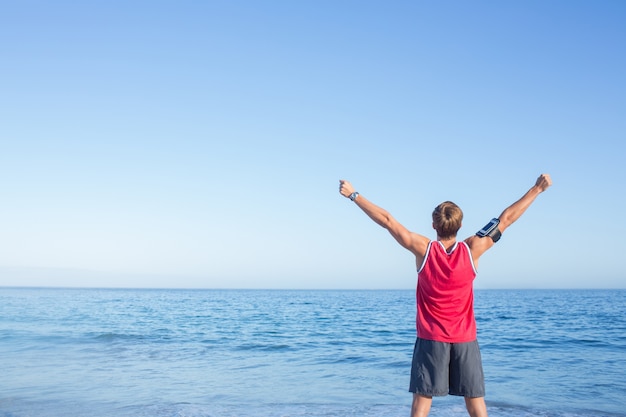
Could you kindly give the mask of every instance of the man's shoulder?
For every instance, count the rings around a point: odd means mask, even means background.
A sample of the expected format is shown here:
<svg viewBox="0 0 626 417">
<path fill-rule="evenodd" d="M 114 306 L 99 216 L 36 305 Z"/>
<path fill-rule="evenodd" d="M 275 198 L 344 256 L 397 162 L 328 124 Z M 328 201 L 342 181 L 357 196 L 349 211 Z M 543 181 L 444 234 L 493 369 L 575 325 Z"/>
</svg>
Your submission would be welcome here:
<svg viewBox="0 0 626 417">
<path fill-rule="evenodd" d="M 472 253 L 474 259 L 478 259 L 480 256 L 494 245 L 494 243 L 492 239 L 488 237 L 481 237 L 476 235 L 472 235 L 464 240 L 467 245 Z"/>
</svg>

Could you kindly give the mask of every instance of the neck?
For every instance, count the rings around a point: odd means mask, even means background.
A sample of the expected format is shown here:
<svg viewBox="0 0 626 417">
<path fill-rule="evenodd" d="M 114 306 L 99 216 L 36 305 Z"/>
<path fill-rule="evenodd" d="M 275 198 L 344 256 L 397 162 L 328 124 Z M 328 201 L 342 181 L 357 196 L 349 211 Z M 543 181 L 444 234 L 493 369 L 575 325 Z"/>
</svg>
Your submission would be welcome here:
<svg viewBox="0 0 626 417">
<path fill-rule="evenodd" d="M 456 237 L 449 238 L 443 239 L 438 236 L 437 240 L 441 242 L 447 251 L 449 251 L 452 249 L 456 242 Z"/>
</svg>

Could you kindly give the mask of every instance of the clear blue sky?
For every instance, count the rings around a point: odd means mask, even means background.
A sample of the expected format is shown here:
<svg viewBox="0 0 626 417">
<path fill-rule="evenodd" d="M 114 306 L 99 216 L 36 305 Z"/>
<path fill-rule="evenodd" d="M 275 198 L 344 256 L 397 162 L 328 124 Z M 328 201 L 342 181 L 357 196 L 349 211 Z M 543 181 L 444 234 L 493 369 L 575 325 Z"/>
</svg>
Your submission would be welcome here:
<svg viewBox="0 0 626 417">
<path fill-rule="evenodd" d="M 416 276 L 414 261 L 392 238 L 338 193 L 338 179 L 349 179 L 362 194 L 386 209 L 410 229 L 432 237 L 430 212 L 441 200 L 454 200 L 466 212 L 461 237 L 469 236 L 523 194 L 543 171 L 551 174 L 554 184 L 481 260 L 476 288 L 625 288 L 626 176 L 626 2 L 620 0 L 580 1 L 229 1 L 42 1 L 2 2 L 0 27 L 0 285 L 233 288 L 414 288 Z"/>
</svg>

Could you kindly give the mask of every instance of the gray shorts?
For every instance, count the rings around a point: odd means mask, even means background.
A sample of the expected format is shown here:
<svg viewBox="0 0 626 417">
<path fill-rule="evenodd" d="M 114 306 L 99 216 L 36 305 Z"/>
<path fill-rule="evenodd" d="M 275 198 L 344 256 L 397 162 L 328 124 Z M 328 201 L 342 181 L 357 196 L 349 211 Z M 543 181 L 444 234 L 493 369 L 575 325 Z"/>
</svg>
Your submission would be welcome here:
<svg viewBox="0 0 626 417">
<path fill-rule="evenodd" d="M 443 396 L 447 394 L 468 397 L 485 397 L 484 377 L 480 352 L 478 342 L 474 341 L 466 343 L 447 343 L 427 340 L 418 338 L 415 344 L 412 362 L 411 377 L 409 391 L 426 396 Z"/>
</svg>

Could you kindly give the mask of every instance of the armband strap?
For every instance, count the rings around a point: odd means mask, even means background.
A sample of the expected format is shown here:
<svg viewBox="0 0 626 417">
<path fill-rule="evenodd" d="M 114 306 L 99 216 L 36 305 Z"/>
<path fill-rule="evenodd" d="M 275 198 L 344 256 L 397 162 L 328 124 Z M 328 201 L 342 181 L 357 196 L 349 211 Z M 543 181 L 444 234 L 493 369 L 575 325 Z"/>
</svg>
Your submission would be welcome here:
<svg viewBox="0 0 626 417">
<path fill-rule="evenodd" d="M 501 237 L 501 232 L 497 226 L 486 236 L 490 236 L 494 243 L 498 242 L 498 241 Z"/>
</svg>

